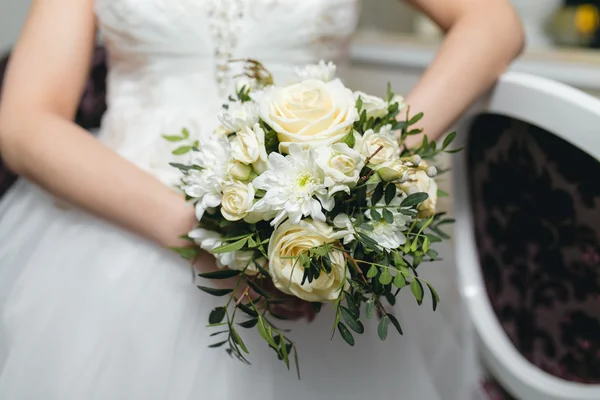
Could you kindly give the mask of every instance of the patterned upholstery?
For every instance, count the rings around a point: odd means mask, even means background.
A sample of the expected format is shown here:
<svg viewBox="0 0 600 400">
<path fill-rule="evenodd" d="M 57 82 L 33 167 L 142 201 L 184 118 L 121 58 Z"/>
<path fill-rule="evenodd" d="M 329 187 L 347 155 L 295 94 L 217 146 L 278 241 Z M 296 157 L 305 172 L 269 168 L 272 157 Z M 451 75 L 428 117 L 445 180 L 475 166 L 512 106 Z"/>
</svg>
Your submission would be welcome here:
<svg viewBox="0 0 600 400">
<path fill-rule="evenodd" d="M 84 89 L 79 107 L 76 114 L 75 122 L 84 128 L 90 130 L 98 127 L 102 116 L 106 108 L 105 98 L 106 88 L 107 62 L 106 51 L 101 47 L 96 47 L 93 58 L 89 78 Z M 0 197 L 13 184 L 17 177 L 8 170 L 0 157 Z M 0 94 L 1 90 L 4 74 L 8 61 L 8 55 L 0 60 Z"/>
<path fill-rule="evenodd" d="M 480 259 L 489 297 L 499 320 L 515 346 L 532 364 L 553 375 L 571 381 L 585 383 L 600 383 L 600 186 L 598 182 L 600 163 L 580 150 L 542 129 L 498 115 L 482 115 L 473 124 L 468 146 L 473 204 Z"/>
</svg>

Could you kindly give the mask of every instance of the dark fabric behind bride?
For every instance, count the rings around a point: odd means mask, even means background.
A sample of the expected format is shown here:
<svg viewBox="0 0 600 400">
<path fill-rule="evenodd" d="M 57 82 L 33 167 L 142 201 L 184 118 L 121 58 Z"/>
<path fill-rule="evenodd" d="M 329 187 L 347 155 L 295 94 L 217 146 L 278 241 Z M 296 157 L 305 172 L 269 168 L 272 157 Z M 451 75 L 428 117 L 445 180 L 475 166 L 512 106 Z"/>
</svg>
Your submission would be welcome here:
<svg viewBox="0 0 600 400">
<path fill-rule="evenodd" d="M 107 55 L 105 49 L 101 46 L 97 46 L 94 51 L 89 77 L 85 86 L 75 118 L 75 122 L 83 128 L 89 131 L 93 132 L 99 127 L 102 116 L 106 109 L 106 86 L 107 64 Z M 12 184 L 16 181 L 17 177 L 6 168 L 0 156 L 0 197 L 7 191 Z M 8 54 L 0 60 L 0 102 L 1 100 L 1 91 L 5 73 L 9 58 Z"/>
</svg>

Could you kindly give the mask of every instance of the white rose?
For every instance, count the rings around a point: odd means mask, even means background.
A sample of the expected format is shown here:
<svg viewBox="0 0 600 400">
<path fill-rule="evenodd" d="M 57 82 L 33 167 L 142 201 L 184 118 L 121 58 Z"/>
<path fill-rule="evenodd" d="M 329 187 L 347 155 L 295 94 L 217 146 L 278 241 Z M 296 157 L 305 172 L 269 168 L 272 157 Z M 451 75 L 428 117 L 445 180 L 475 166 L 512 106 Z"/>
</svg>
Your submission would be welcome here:
<svg viewBox="0 0 600 400">
<path fill-rule="evenodd" d="M 226 220 L 233 221 L 237 221 L 242 219 L 247 215 L 249 210 L 253 203 L 255 191 L 251 183 L 246 184 L 241 182 L 234 182 L 236 181 L 223 185 L 223 196 L 221 202 L 221 213 Z"/>
<path fill-rule="evenodd" d="M 285 87 L 271 87 L 267 88 L 260 102 L 260 117 L 277 132 L 281 151 L 287 153 L 290 143 L 298 143 L 307 147 L 316 148 L 332 144 L 341 140 L 351 129 L 358 116 L 352 92 L 337 79 L 327 83 L 316 80 L 310 80 L 297 84 Z"/>
<path fill-rule="evenodd" d="M 223 110 L 220 115 L 219 119 L 225 128 L 231 133 L 240 131 L 245 127 L 252 127 L 259 121 L 258 106 L 253 102 L 233 102 L 228 105 L 228 108 Z"/>
<path fill-rule="evenodd" d="M 355 94 L 355 99 L 362 98 L 362 104 L 361 113 L 365 109 L 368 118 L 380 118 L 388 114 L 388 103 L 381 98 L 358 91 Z"/>
<path fill-rule="evenodd" d="M 360 176 L 360 172 L 364 165 L 363 158 L 361 154 L 344 143 L 336 143 L 329 147 L 324 147 L 317 149 L 317 163 L 325 175 L 324 183 L 330 190 L 330 195 L 342 190 L 350 193 L 350 188 L 355 186 Z"/>
<path fill-rule="evenodd" d="M 388 182 L 396 180 L 404 180 L 408 179 L 408 175 L 409 169 L 402 161 L 398 159 L 387 161 L 380 165 L 377 169 L 378 174 L 384 181 Z"/>
<path fill-rule="evenodd" d="M 361 154 L 366 157 L 371 157 L 369 163 L 373 165 L 378 165 L 399 156 L 399 148 L 397 140 L 388 134 L 375 133 L 370 128 L 363 136 L 362 141 L 362 145 L 360 149 Z"/>
<path fill-rule="evenodd" d="M 231 150 L 232 152 L 232 157 L 236 160 L 246 164 L 251 164 L 257 162 L 260 158 L 263 162 L 267 160 L 267 155 L 264 142 L 265 140 L 265 132 L 257 122 L 253 127 L 245 126 L 238 132 L 232 140 Z"/>
<path fill-rule="evenodd" d="M 403 191 L 408 194 L 423 192 L 427 193 L 429 197 L 419 207 L 418 218 L 428 218 L 434 215 L 436 210 L 437 194 L 438 186 L 434 179 L 429 176 L 425 170 L 419 170 L 414 173 L 409 175 L 409 180 L 406 182 L 398 186 Z"/>
<path fill-rule="evenodd" d="M 349 286 L 349 272 L 346 266 L 346 261 L 343 253 L 333 249 L 330 255 L 332 263 L 332 270 L 329 274 L 322 271 L 319 277 L 311 282 L 306 281 L 302 284 L 304 270 L 303 266 L 299 265 L 294 257 L 304 252 L 327 243 L 332 243 L 344 235 L 334 232 L 333 228 L 324 223 L 308 219 L 295 224 L 288 220 L 279 226 L 273 233 L 270 239 L 268 251 L 269 265 L 269 272 L 277 289 L 283 292 L 311 302 L 332 302 L 338 298 L 341 290 L 347 290 Z"/>
<path fill-rule="evenodd" d="M 320 80 L 324 82 L 328 82 L 334 79 L 336 74 L 336 66 L 331 62 L 325 63 L 322 59 L 318 64 L 314 64 L 308 65 L 302 68 L 297 68 L 296 73 L 300 81 L 310 80 L 313 79 Z"/>
</svg>

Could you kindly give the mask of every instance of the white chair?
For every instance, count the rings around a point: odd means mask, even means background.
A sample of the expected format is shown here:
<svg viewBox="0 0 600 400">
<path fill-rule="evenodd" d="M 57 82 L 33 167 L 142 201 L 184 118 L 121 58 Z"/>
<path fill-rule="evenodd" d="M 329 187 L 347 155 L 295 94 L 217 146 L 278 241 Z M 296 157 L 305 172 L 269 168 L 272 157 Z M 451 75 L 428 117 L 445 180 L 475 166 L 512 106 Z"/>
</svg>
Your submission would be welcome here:
<svg viewBox="0 0 600 400">
<path fill-rule="evenodd" d="M 466 152 L 462 151 L 454 158 L 453 169 L 455 215 L 456 219 L 454 238 L 460 289 L 467 305 L 467 309 L 479 340 L 481 355 L 486 366 L 505 388 L 520 400 L 600 400 L 600 385 L 587 385 L 566 381 L 555 377 L 539 369 L 527 361 L 512 344 L 498 321 L 488 298 L 481 272 L 476 243 L 468 183 Z M 600 161 L 600 100 L 567 86 L 547 79 L 520 73 L 507 73 L 500 79 L 495 87 L 458 125 L 457 145 L 465 144 L 468 128 L 478 114 L 487 113 L 502 115 L 534 125 L 555 134 Z"/>
</svg>

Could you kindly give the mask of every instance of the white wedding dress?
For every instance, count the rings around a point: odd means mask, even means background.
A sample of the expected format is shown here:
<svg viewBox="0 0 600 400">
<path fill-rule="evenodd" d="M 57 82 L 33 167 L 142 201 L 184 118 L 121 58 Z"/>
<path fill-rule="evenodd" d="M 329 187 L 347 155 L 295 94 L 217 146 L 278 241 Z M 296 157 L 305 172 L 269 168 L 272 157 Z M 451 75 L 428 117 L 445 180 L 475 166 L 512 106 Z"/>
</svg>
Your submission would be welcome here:
<svg viewBox="0 0 600 400">
<path fill-rule="evenodd" d="M 378 340 L 375 321 L 369 321 L 366 335 L 356 337 L 356 347 L 350 348 L 338 337 L 329 341 L 333 318 L 326 306 L 313 323 L 288 323 L 299 348 L 302 380 L 298 381 L 294 371 L 289 372 L 254 331 L 242 331 L 254 365 L 245 366 L 221 350 L 206 347 L 215 341 L 206 327 L 209 311 L 222 301 L 197 290 L 188 264 L 172 253 L 82 212 L 62 206 L 60 202 L 22 179 L 0 203 L 0 400 L 234 400 L 335 400 L 339 399 L 470 400 L 477 378 L 472 360 L 473 344 L 457 293 L 451 256 L 444 262 L 422 265 L 423 272 L 438 288 L 443 301 L 435 314 L 427 301 L 420 309 L 408 291 L 400 295 L 396 311 L 406 333 L 401 337 L 391 330 L 387 342 Z M 260 59 L 282 83 L 292 77 L 293 67 L 323 59 L 343 63 L 349 37 L 356 26 L 359 4 L 353 0 L 96 0 L 96 13 L 110 56 L 108 107 L 99 136 L 102 142 L 170 185 L 177 177 L 168 165 L 169 149 L 161 134 L 178 132 L 183 125 L 204 136 L 216 126 L 223 93 L 218 87 L 229 85 L 234 71 L 228 71 L 222 62 L 227 57 Z"/>
</svg>

